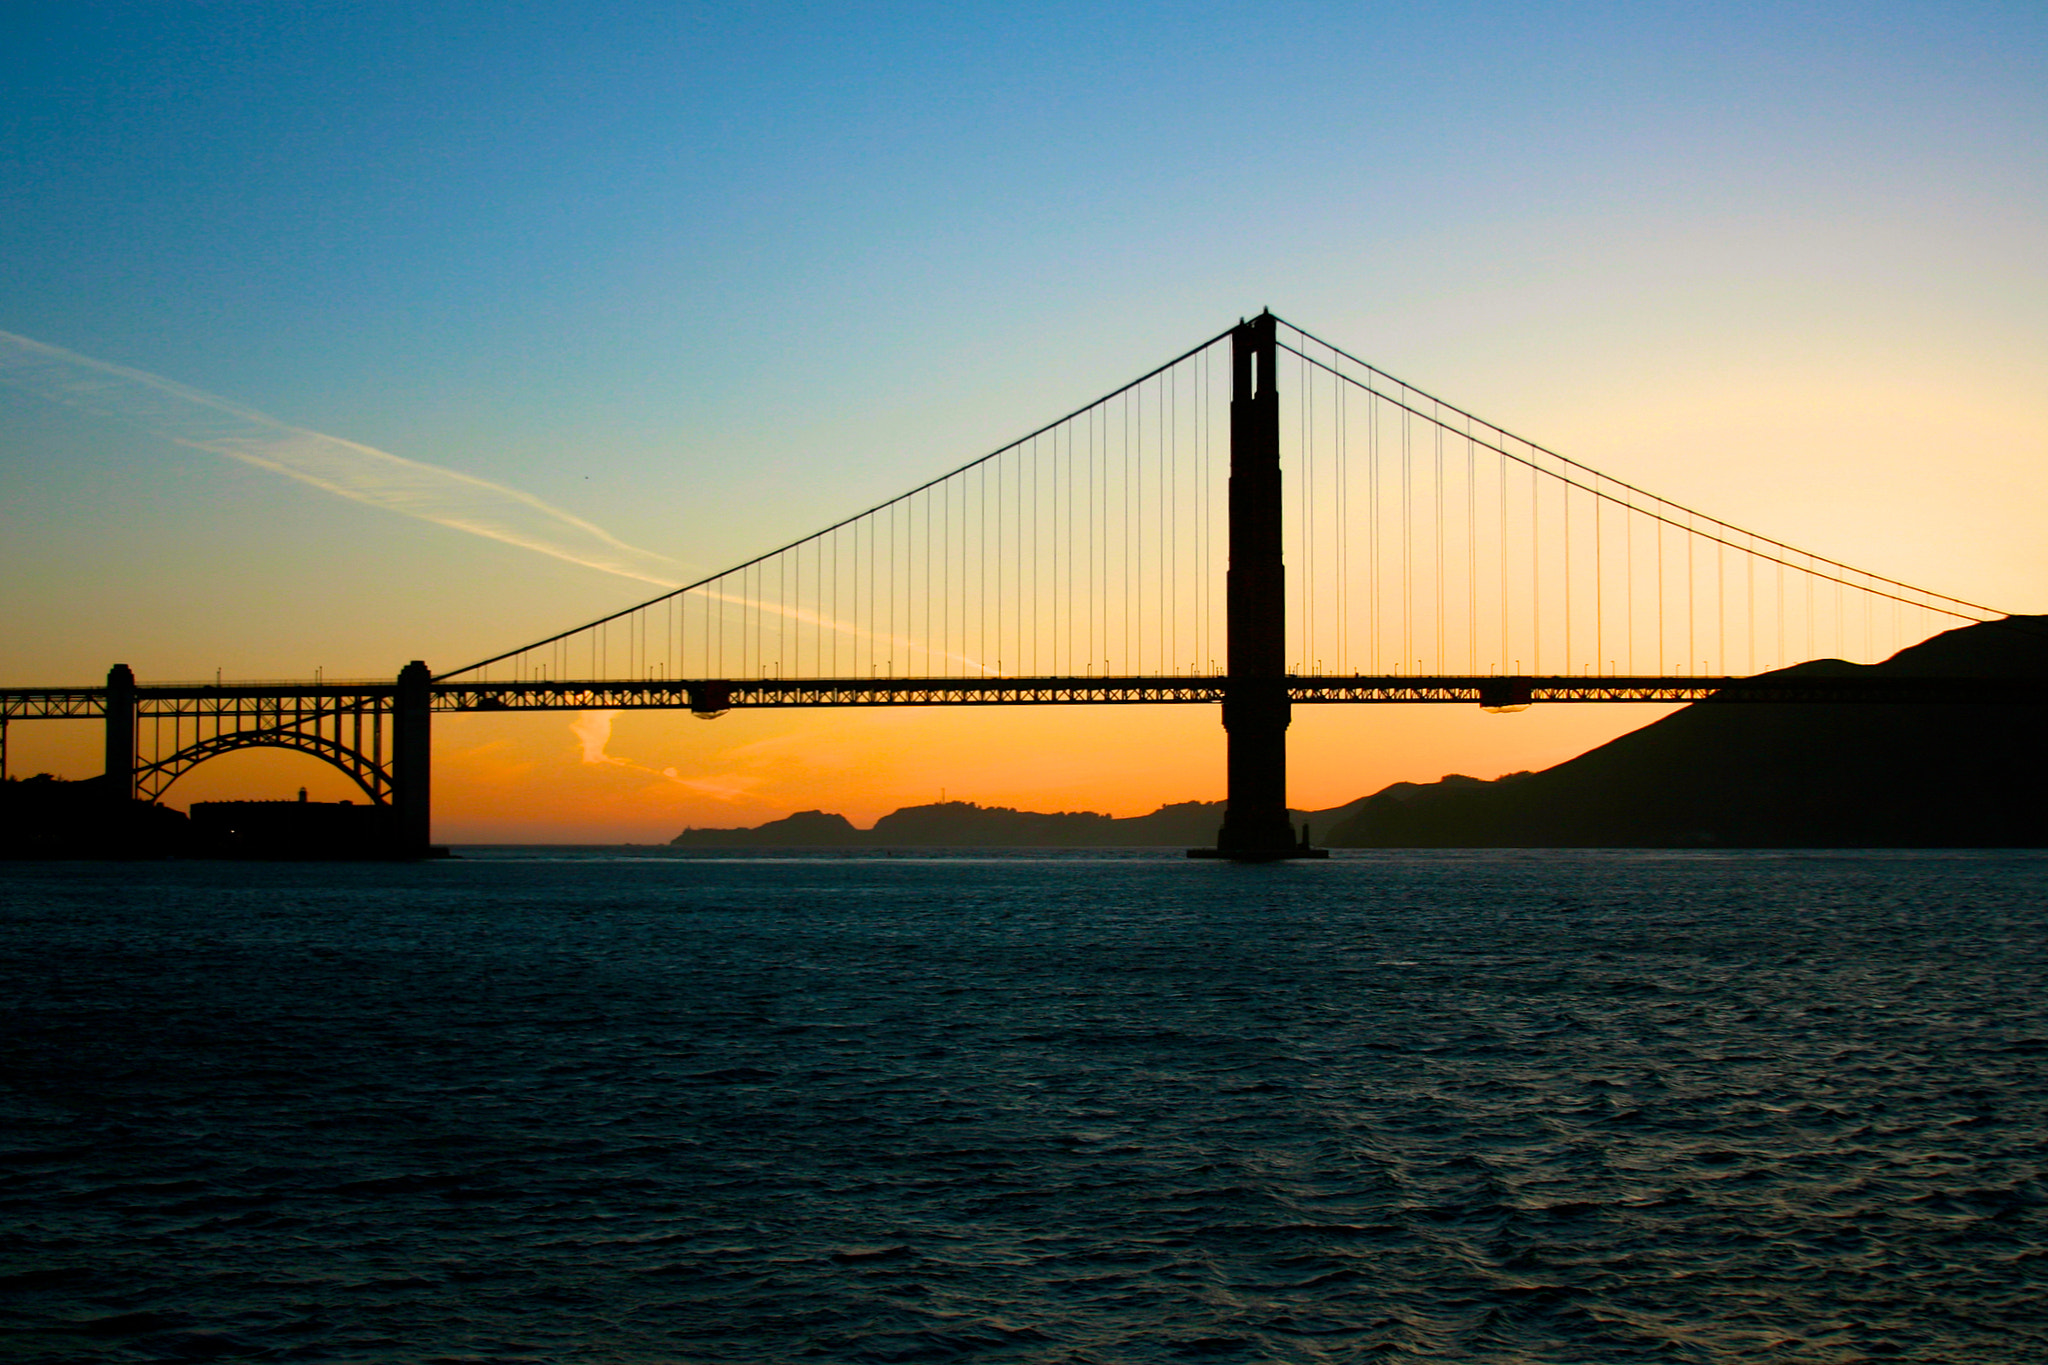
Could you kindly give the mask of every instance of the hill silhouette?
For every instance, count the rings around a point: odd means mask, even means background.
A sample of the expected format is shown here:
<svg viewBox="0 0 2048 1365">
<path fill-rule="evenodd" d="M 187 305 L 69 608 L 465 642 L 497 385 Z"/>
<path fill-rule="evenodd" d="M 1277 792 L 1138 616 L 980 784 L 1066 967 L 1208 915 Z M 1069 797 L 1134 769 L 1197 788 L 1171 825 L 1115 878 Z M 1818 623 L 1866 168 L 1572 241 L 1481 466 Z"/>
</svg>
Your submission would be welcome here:
<svg viewBox="0 0 2048 1365">
<path fill-rule="evenodd" d="M 1488 780 L 1453 774 L 1430 784 L 1402 782 L 1338 808 L 1292 814 L 1330 847 L 2011 847 L 2048 845 L 2048 711 L 2039 704 L 1695 703 L 1554 768 Z M 1040 813 L 954 801 L 900 809 L 863 831 L 838 814 L 809 810 L 750 829 L 689 829 L 671 842 L 686 847 L 1189 847 L 1214 843 L 1223 803 L 1181 802 L 1133 819 L 1092 812 Z M 2028 616 L 1948 631 L 1874 666 L 1818 660 L 1765 676 L 1895 675 L 2048 679 L 2048 617 Z"/>
<path fill-rule="evenodd" d="M 72 781 L 41 773 L 26 779 L 10 777 L 0 784 L 0 859 L 102 859 L 211 858 L 336 860 L 408 858 L 416 855 L 395 843 L 389 808 L 345 802 L 328 803 L 279 800 L 197 802 L 187 813 L 139 799 L 109 800 L 104 776 Z"/>
<path fill-rule="evenodd" d="M 28 778 L 9 777 L 0 787 L 0 858 L 83 859 L 158 857 L 184 852 L 192 842 L 185 814 L 136 800 L 109 802 L 102 777 L 70 782 L 43 772 Z"/>
<path fill-rule="evenodd" d="M 1487 781 L 1454 775 L 1433 784 L 1397 783 L 1357 804 L 1326 836 L 1333 847 L 2031 847 L 2048 843 L 2048 709 L 2038 704 L 1786 704 L 1702 702 L 1550 769 Z M 1874 666 L 1822 660 L 1782 670 L 1782 675 L 1861 674 L 2048 679 L 2048 617 L 2019 617 L 1948 631 Z"/>
<path fill-rule="evenodd" d="M 754 828 L 685 830 L 671 844 L 689 847 L 1120 847 L 1213 844 L 1222 815 L 1222 803 L 1193 802 L 1169 805 L 1146 816 L 1121 818 L 1090 811 L 1044 813 L 950 801 L 900 809 L 880 818 L 871 830 L 861 830 L 838 814 L 807 810 Z"/>
</svg>

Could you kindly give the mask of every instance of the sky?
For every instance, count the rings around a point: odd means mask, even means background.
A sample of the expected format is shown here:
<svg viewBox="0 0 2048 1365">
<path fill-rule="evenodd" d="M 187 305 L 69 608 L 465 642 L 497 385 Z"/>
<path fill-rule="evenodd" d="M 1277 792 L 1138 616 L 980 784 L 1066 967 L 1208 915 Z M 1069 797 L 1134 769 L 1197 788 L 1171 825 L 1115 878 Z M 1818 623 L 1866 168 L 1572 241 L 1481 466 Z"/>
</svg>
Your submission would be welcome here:
<svg viewBox="0 0 2048 1365">
<path fill-rule="evenodd" d="M 119 660 L 146 679 L 389 676 L 413 657 L 444 669 L 518 645 L 779 545 L 987 452 L 1267 306 L 1378 366 L 1620 479 L 1873 571 L 2012 611 L 2048 611 L 2048 128 L 2048 11 L 2035 4 L 828 6 L 22 3 L 0 11 L 0 527 L 1 683 L 91 682 Z M 1128 814 L 1222 794 L 1222 730 L 1208 707 L 939 713 L 442 717 L 436 724 L 436 838 L 640 841 L 824 807 L 858 820 L 938 797 Z M 1328 807 L 1396 781 L 1544 766 L 1657 717 L 1654 707 L 1541 707 L 1510 717 L 1449 708 L 1319 707 L 1296 713 L 1293 802 Z M 166 799 L 349 793 L 339 776 L 299 756 L 244 753 L 195 769 Z M 92 775 L 99 744 L 90 724 L 14 724 L 9 770 Z"/>
</svg>

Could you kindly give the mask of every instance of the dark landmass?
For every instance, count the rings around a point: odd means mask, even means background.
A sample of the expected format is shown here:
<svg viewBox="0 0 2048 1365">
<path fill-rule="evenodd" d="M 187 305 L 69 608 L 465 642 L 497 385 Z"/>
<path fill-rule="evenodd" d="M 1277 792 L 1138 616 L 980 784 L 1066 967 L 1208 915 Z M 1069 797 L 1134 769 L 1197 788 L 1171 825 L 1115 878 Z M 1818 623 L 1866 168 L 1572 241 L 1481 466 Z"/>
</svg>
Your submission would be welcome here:
<svg viewBox="0 0 2048 1365">
<path fill-rule="evenodd" d="M 1189 802 L 1166 805 L 1146 816 L 1116 817 L 1094 811 L 1042 813 L 953 801 L 900 809 L 879 819 L 871 830 L 861 830 L 838 814 L 810 810 L 752 828 L 686 830 L 671 842 L 675 846 L 713 848 L 802 847 L 1186 847 L 1214 844 L 1223 813 L 1222 802 Z M 1307 822 L 1318 832 L 1355 807 L 1355 803 L 1329 811 L 1291 812 L 1296 824 Z"/>
<path fill-rule="evenodd" d="M 1910 704 L 1767 704 L 1702 702 L 1548 770 L 1485 780 L 1455 774 L 1430 784 L 1400 783 L 1334 810 L 1294 813 L 1329 847 L 2048 847 L 2048 709 L 2040 705 Z M 1214 844 L 1223 804 L 1189 802 L 1130 819 L 1089 812 L 1038 813 L 949 802 L 898 810 L 863 832 L 840 815 L 812 810 L 749 829 L 688 829 L 672 843 L 683 847 L 1189 847 Z M 1946 632 L 1874 666 L 1825 659 L 1782 670 L 1785 675 L 1872 674 L 2042 679 L 2048 689 L 2048 617 L 2016 617 Z"/>
<path fill-rule="evenodd" d="M 1213 842 L 1221 820 L 1222 804 L 1193 802 L 1166 806 L 1146 817 L 1118 818 L 1096 812 L 1038 813 L 953 801 L 900 809 L 879 819 L 871 830 L 860 830 L 839 814 L 808 810 L 754 828 L 686 830 L 671 843 L 688 847 L 1126 847 Z"/>
<path fill-rule="evenodd" d="M 141 858 L 173 856 L 191 847 L 189 823 L 183 813 L 141 801 L 109 803 L 100 777 L 69 782 L 46 773 L 0 782 L 0 857 L 70 859 Z"/>
<path fill-rule="evenodd" d="M 189 809 L 190 825 L 201 856 L 323 860 L 384 859 L 400 857 L 400 839 L 395 810 L 387 806 L 347 801 L 330 803 L 306 801 L 300 800 L 194 802 Z"/>
<path fill-rule="evenodd" d="M 0 784 L 0 858 L 25 859 L 243 858 L 265 860 L 381 860 L 401 857 L 393 814 L 388 808 L 351 802 L 271 801 L 195 802 L 189 814 L 144 801 L 108 802 L 102 778 L 69 781 L 40 774 Z"/>
<path fill-rule="evenodd" d="M 2048 710 L 2041 705 L 1911 704 L 1763 704 L 1702 702 L 1550 769 L 1487 781 L 1453 775 L 1432 784 L 1398 783 L 1366 799 L 1327 833 L 1335 847 L 2040 847 L 2048 842 Z M 1946 632 L 1874 666 L 1823 660 L 1783 670 L 1784 675 L 1873 674 L 1901 676 L 2040 677 L 2048 688 L 2048 617 L 2019 617 Z"/>
</svg>

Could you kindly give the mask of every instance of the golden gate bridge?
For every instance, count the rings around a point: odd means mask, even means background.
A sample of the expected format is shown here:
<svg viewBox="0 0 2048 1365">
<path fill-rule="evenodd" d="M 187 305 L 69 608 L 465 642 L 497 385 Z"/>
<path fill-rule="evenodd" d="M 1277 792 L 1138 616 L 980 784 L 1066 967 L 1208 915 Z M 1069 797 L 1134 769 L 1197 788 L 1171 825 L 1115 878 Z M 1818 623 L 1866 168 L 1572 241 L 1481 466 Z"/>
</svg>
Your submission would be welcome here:
<svg viewBox="0 0 2048 1365">
<path fill-rule="evenodd" d="M 1217 703 L 1227 730 L 1227 804 L 1213 856 L 1252 861 L 1318 855 L 1289 825 L 1285 735 L 1296 703 L 1466 703 L 1507 711 L 1540 702 L 2033 702 L 2033 690 L 2011 680 L 1781 672 L 1816 657 L 1874 661 L 1956 623 L 2001 620 L 2006 613 L 1859 569 L 1670 502 L 1511 433 L 1391 376 L 1267 312 L 1236 325 L 1070 414 L 888 501 L 722 572 L 524 646 L 437 675 L 417 660 L 391 680 L 143 684 L 117 664 L 101 686 L 0 689 L 0 755 L 8 720 L 100 719 L 109 799 L 158 801 L 184 772 L 216 755 L 252 746 L 296 750 L 336 766 L 388 813 L 398 851 L 425 853 L 431 825 L 431 716 L 436 712 L 684 709 L 709 718 L 737 708 Z"/>
</svg>

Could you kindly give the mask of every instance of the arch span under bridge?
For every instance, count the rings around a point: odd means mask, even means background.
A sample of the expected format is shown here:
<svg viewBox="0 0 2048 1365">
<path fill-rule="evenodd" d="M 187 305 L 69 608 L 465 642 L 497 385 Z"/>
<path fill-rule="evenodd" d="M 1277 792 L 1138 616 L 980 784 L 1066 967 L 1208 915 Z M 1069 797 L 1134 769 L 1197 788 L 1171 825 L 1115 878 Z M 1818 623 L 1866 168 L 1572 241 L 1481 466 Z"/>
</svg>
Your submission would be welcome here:
<svg viewBox="0 0 2048 1365">
<path fill-rule="evenodd" d="M 438 676 L 416 660 L 392 681 L 142 684 L 118 664 L 101 687 L 0 689 L 0 766 L 9 719 L 98 718 L 115 796 L 153 800 L 206 758 L 246 747 L 292 748 L 332 764 L 393 815 L 405 850 L 425 852 L 429 828 L 433 712 L 975 705 L 1219 704 L 1228 734 L 1228 800 L 1216 854 L 1247 861 L 1306 855 L 1287 820 L 1285 735 L 1296 703 L 1461 703 L 1508 709 L 1540 702 L 2036 702 L 2032 689 L 2011 680 L 1783 675 L 1775 670 L 1812 657 L 1878 659 L 1941 630 L 2006 614 L 1845 565 L 1662 499 L 1484 422 L 1266 313 L 1232 328 L 1092 403 L 896 498 L 766 554 L 628 609 Z"/>
</svg>

